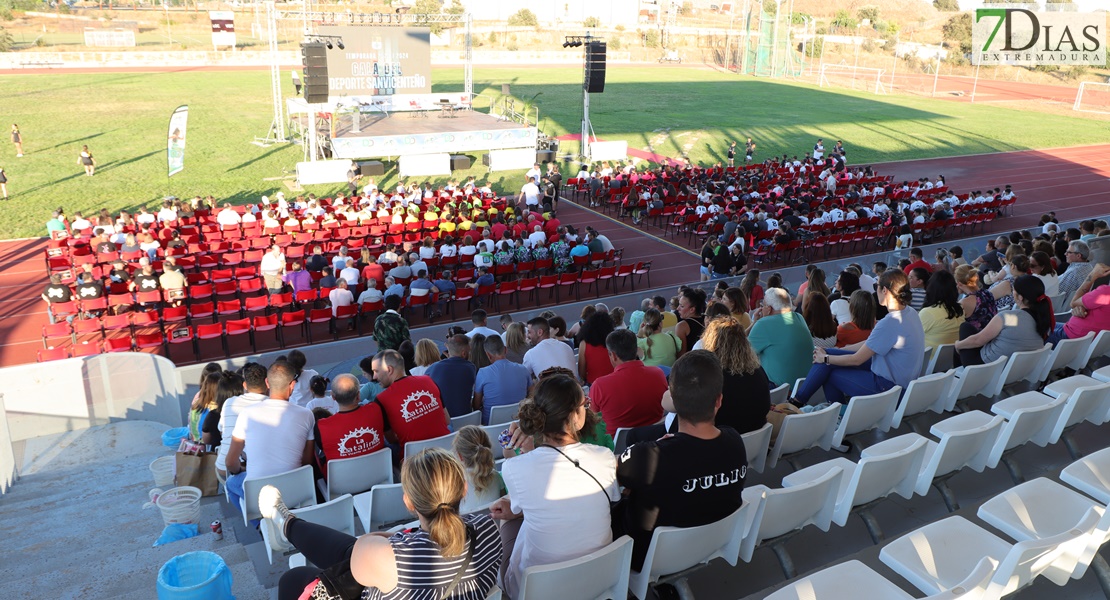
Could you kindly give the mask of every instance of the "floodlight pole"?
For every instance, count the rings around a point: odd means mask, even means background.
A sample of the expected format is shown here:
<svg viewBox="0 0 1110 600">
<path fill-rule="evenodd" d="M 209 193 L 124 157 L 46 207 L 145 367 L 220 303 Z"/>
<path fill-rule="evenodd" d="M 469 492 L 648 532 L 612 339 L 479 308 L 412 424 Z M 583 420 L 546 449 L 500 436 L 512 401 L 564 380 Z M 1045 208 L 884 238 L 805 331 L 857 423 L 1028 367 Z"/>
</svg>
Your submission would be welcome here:
<svg viewBox="0 0 1110 600">
<path fill-rule="evenodd" d="M 938 82 L 939 76 L 939 72 L 941 68 L 942 58 L 941 51 L 943 48 L 938 46 L 937 58 L 937 62 L 934 77 L 934 82 L 931 96 L 935 98 Z"/>
<path fill-rule="evenodd" d="M 972 89 L 970 102 L 974 104 L 977 89 L 977 85 L 979 76 L 979 70 L 981 65 L 981 61 L 980 63 L 976 65 L 975 76 L 973 84 L 973 89 Z"/>
</svg>

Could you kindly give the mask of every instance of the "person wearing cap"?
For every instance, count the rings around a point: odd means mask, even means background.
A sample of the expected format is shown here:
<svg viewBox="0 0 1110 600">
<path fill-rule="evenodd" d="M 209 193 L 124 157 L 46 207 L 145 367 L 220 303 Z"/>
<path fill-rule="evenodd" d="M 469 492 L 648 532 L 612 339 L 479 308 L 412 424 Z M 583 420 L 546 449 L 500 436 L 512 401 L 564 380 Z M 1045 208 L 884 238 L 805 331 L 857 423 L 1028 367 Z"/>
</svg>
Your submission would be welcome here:
<svg viewBox="0 0 1110 600">
<path fill-rule="evenodd" d="M 1046 340 L 1055 328 L 1054 317 L 1050 299 L 1044 293 L 1044 283 L 1033 275 L 1022 275 L 1013 281 L 1013 296 L 1016 310 L 1000 311 L 978 332 L 956 342 L 955 346 L 962 364 L 968 366 L 987 364 L 1001 357 L 1007 357 L 1016 352 L 1037 350 L 1042 348 Z"/>
</svg>

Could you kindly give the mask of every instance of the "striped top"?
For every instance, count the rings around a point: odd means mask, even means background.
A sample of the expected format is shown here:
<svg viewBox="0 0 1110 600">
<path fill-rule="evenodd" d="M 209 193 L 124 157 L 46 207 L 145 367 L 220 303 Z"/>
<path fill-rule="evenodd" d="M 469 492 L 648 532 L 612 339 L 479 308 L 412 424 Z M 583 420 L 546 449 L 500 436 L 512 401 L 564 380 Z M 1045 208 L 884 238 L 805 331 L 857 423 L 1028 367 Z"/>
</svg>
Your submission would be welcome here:
<svg viewBox="0 0 1110 600">
<path fill-rule="evenodd" d="M 432 541 L 426 531 L 419 530 L 412 532 L 401 532 L 394 535 L 389 540 L 395 555 L 398 572 L 398 586 L 387 595 L 375 588 L 368 588 L 363 592 L 362 600 L 438 600 L 444 589 L 450 584 L 466 557 L 466 550 L 458 556 L 447 558 L 441 556 L 439 547 Z M 475 534 L 466 544 L 476 543 L 472 561 L 450 597 L 454 600 L 483 600 L 495 583 L 501 562 L 502 546 L 498 529 L 487 514 L 463 516 L 463 520 L 474 530 Z"/>
</svg>

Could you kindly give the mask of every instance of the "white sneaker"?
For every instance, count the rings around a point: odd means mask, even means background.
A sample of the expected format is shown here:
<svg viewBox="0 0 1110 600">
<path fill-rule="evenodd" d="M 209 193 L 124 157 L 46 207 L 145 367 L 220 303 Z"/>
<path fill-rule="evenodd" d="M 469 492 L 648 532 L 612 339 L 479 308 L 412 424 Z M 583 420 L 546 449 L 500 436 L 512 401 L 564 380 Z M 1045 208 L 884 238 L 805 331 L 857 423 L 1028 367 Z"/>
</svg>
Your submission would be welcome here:
<svg viewBox="0 0 1110 600">
<path fill-rule="evenodd" d="M 266 528 L 267 538 L 272 549 L 279 552 L 285 552 L 294 548 L 284 535 L 285 526 L 294 516 L 282 500 L 280 490 L 272 485 L 266 485 L 261 490 L 259 496 L 259 511 L 263 518 L 260 526 Z"/>
</svg>

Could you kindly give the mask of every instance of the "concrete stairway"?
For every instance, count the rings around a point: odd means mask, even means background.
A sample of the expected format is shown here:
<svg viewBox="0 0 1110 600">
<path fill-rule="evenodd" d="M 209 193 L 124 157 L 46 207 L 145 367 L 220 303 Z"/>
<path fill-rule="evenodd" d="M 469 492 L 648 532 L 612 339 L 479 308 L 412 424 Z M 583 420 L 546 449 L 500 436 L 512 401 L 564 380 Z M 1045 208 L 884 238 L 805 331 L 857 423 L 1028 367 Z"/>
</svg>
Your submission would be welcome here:
<svg viewBox="0 0 1110 600">
<path fill-rule="evenodd" d="M 207 525 L 216 518 L 228 524 L 223 497 L 203 499 L 201 510 L 201 536 L 152 548 L 164 526 L 158 508 L 142 509 L 154 481 L 147 465 L 154 459 L 171 453 L 161 444 L 160 435 L 167 428 L 163 424 L 141 421 L 116 423 L 72 433 L 29 440 L 25 455 L 41 457 L 32 463 L 22 465 L 22 477 L 0 501 L 0 598 L 34 597 L 147 599 L 155 597 L 158 569 L 173 556 L 200 549 L 220 554 L 233 572 L 233 594 L 240 600 L 270 599 L 273 591 L 264 588 L 246 549 L 236 538 L 237 531 L 243 532 L 241 517 L 238 528 L 225 525 L 224 540 L 216 542 Z"/>
</svg>

